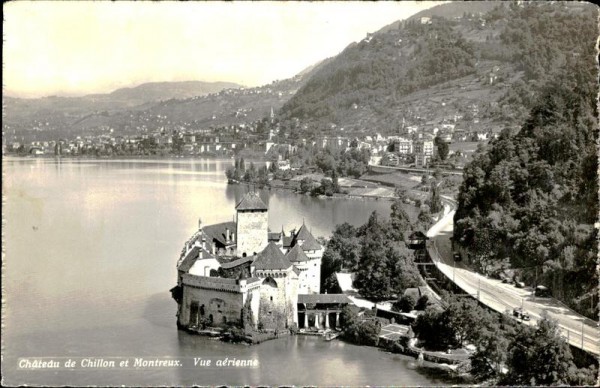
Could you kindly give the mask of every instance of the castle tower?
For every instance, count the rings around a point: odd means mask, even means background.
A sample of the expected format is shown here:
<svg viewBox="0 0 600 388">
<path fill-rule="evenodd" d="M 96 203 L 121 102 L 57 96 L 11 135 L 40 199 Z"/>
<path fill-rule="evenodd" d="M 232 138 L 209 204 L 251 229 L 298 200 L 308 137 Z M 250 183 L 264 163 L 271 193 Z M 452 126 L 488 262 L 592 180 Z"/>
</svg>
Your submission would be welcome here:
<svg viewBox="0 0 600 388">
<path fill-rule="evenodd" d="M 237 218 L 237 254 L 240 256 L 251 256 L 263 250 L 268 245 L 268 208 L 256 192 L 249 192 L 244 197 L 236 206 Z"/>
<path fill-rule="evenodd" d="M 260 297 L 259 320 L 264 328 L 274 330 L 289 328 L 293 324 L 297 324 L 298 278 L 299 271 L 295 269 L 291 262 L 286 258 L 278 247 L 274 243 L 270 243 L 263 251 L 258 254 L 252 265 L 254 276 L 262 280 L 262 284 L 260 290 Z"/>
<path fill-rule="evenodd" d="M 293 253 L 293 249 L 288 252 L 290 259 L 301 271 L 300 279 L 303 289 L 307 293 L 320 293 L 320 284 L 322 257 L 324 250 L 307 228 L 304 222 L 300 229 L 294 235 L 291 245 L 293 248 L 299 247 L 302 251 L 303 255 L 298 256 L 299 252 Z"/>
</svg>

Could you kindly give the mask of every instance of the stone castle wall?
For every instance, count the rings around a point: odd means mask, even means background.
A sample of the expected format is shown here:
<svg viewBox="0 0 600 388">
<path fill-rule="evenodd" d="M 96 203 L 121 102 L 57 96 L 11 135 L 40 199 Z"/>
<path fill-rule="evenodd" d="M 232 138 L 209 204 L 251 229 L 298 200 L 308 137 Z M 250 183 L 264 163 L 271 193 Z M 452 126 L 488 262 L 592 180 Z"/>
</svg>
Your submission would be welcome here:
<svg viewBox="0 0 600 388">
<path fill-rule="evenodd" d="M 252 311 L 253 325 L 254 329 L 258 328 L 259 317 L 260 305 L 260 291 L 262 287 L 257 287 L 248 291 L 248 293 L 245 293 L 243 299 L 244 305 L 247 299 L 251 297 L 250 303 Z"/>
<path fill-rule="evenodd" d="M 237 216 L 237 255 L 242 257 L 244 253 L 248 256 L 261 252 L 268 244 L 268 211 L 238 211 Z"/>
<path fill-rule="evenodd" d="M 180 325 L 186 327 L 197 324 L 203 319 L 212 319 L 212 325 L 216 326 L 223 325 L 230 322 L 241 323 L 241 312 L 249 293 L 253 295 L 251 302 L 255 325 L 258 323 L 258 315 L 260 296 L 260 282 L 249 282 L 245 280 L 198 276 L 184 274 L 182 278 L 183 294 L 178 320 Z"/>
<path fill-rule="evenodd" d="M 298 280 L 296 276 L 291 276 L 292 271 L 274 271 L 273 274 L 281 274 L 286 273 L 285 277 L 268 276 L 264 281 L 260 291 L 260 302 L 259 319 L 264 329 L 271 330 L 280 330 L 290 328 L 295 322 L 297 325 L 297 308 Z"/>
<path fill-rule="evenodd" d="M 212 319 L 212 325 L 216 326 L 225 324 L 229 322 L 241 323 L 241 313 L 243 306 L 243 294 L 226 292 L 217 290 L 203 289 L 186 286 L 184 286 L 183 291 L 182 308 L 179 317 L 179 324 L 185 327 L 199 323 L 204 318 Z M 197 310 L 192 311 L 192 302 L 198 306 Z"/>
</svg>

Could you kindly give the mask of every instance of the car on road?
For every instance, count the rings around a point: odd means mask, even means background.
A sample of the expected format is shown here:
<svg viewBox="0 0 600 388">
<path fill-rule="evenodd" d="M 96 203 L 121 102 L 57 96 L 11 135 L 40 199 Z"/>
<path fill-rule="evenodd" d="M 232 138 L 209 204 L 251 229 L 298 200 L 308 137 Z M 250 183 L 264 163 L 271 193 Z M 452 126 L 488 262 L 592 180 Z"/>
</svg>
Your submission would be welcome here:
<svg viewBox="0 0 600 388">
<path fill-rule="evenodd" d="M 524 321 L 529 321 L 530 319 L 530 317 L 528 313 L 522 310 L 524 309 L 521 308 L 515 308 L 513 311 L 513 316 Z"/>
<path fill-rule="evenodd" d="M 534 295 L 537 297 L 551 297 L 551 291 L 546 287 L 542 285 L 540 285 L 535 288 Z"/>
<path fill-rule="evenodd" d="M 523 288 L 525 287 L 525 283 L 521 281 L 515 281 L 515 287 L 519 288 Z"/>
</svg>

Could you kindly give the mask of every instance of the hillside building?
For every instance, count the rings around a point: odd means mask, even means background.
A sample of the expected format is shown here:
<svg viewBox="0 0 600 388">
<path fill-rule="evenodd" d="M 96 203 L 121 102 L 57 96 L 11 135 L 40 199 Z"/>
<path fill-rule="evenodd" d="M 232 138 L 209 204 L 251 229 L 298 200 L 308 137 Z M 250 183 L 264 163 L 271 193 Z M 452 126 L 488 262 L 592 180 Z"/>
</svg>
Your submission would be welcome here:
<svg viewBox="0 0 600 388">
<path fill-rule="evenodd" d="M 429 140 L 418 140 L 413 143 L 413 150 L 416 155 L 421 154 L 429 157 L 433 156 L 434 150 L 434 145 L 433 141 Z"/>
</svg>

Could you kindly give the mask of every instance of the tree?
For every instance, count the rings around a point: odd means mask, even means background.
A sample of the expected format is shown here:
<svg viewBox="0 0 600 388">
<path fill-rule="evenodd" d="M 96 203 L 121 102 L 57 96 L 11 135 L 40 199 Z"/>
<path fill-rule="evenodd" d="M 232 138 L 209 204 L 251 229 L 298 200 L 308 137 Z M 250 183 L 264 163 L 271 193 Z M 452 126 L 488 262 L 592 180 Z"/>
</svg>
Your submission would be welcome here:
<svg viewBox="0 0 600 388">
<path fill-rule="evenodd" d="M 341 309 L 339 320 L 340 318 L 340 327 L 344 330 L 355 325 L 358 321 L 358 317 L 356 313 L 350 306 L 346 305 Z"/>
<path fill-rule="evenodd" d="M 377 346 L 379 339 L 379 334 L 381 328 L 377 321 L 369 320 L 368 321 L 364 321 L 359 324 L 356 331 L 358 339 L 357 344 L 364 345 Z"/>
<path fill-rule="evenodd" d="M 396 185 L 395 190 L 395 195 L 400 201 L 404 201 L 407 197 L 407 189 L 399 185 Z"/>
<path fill-rule="evenodd" d="M 321 181 L 320 188 L 319 186 L 318 194 L 323 194 L 327 196 L 331 196 L 335 193 L 334 189 L 334 185 L 332 181 L 330 179 L 324 178 Z"/>
<path fill-rule="evenodd" d="M 419 310 L 421 311 L 426 309 L 429 304 L 429 299 L 428 295 L 424 294 L 418 299 L 415 306 L 414 307 L 415 310 Z"/>
<path fill-rule="evenodd" d="M 257 174 L 258 176 L 257 170 L 253 162 L 251 162 L 249 167 L 245 172 L 243 176 L 243 180 L 246 182 L 251 183 L 255 183 L 257 179 Z M 240 166 L 244 165 L 243 164 L 243 158 L 240 163 Z"/>
<path fill-rule="evenodd" d="M 277 162 L 274 161 L 270 164 L 269 168 L 269 172 L 273 173 L 274 175 L 278 170 L 278 166 Z"/>
<path fill-rule="evenodd" d="M 395 199 L 391 206 L 390 225 L 388 234 L 391 239 L 397 241 L 404 242 L 404 234 L 412 229 L 412 223 L 409 216 L 404 209 L 404 205 L 400 199 Z"/>
<path fill-rule="evenodd" d="M 573 358 L 568 345 L 560 335 L 558 325 L 544 316 L 538 323 L 536 327 L 521 326 L 516 335 L 508 347 L 509 355 L 507 361 L 508 372 L 501 382 L 513 385 L 569 385 L 577 376 L 577 369 L 574 365 Z"/>
<path fill-rule="evenodd" d="M 406 312 L 407 313 L 415 309 L 416 304 L 417 302 L 412 294 L 405 294 L 400 297 L 397 302 L 394 306 L 396 309 L 402 312 Z"/>
<path fill-rule="evenodd" d="M 431 225 L 433 221 L 431 214 L 428 209 L 424 210 L 421 210 L 418 215 L 417 218 L 417 222 L 420 230 L 424 231 L 428 229 Z"/>
<path fill-rule="evenodd" d="M 387 263 L 389 269 L 390 285 L 390 290 L 392 294 L 402 294 L 407 288 L 411 288 L 421 286 L 421 278 L 418 272 L 418 270 L 413 260 L 413 252 L 407 248 L 405 244 L 391 244 L 387 249 L 386 263 Z"/>
<path fill-rule="evenodd" d="M 269 185 L 268 172 L 267 168 L 268 167 L 264 166 L 260 168 L 259 167 L 258 173 L 257 180 L 259 184 L 264 186 Z"/>
<path fill-rule="evenodd" d="M 441 311 L 435 307 L 430 306 L 426 308 L 423 314 L 420 314 L 413 325 L 413 330 L 418 339 L 423 343 L 426 348 L 434 350 L 445 350 L 449 347 L 457 346 L 457 343 L 454 331 L 451 326 L 444 321 L 445 317 Z"/>
<path fill-rule="evenodd" d="M 449 153 L 449 147 L 447 143 L 441 139 L 437 142 L 437 148 L 439 159 L 444 162 L 447 158 Z"/>
<path fill-rule="evenodd" d="M 332 177 L 332 189 L 334 193 L 338 193 L 341 191 L 340 188 L 338 181 L 338 175 L 334 169 L 332 172 L 331 179 Z"/>
<path fill-rule="evenodd" d="M 301 193 L 306 193 L 312 190 L 312 186 L 313 186 L 311 179 L 306 177 L 307 178 L 303 178 L 300 182 L 300 186 L 299 188 Z"/>
<path fill-rule="evenodd" d="M 487 311 L 480 307 L 475 300 L 469 297 L 461 297 L 448 294 L 444 297 L 448 303 L 443 314 L 443 321 L 452 331 L 458 345 L 462 346 L 475 340 L 481 331 L 481 329 L 487 325 L 490 319 Z"/>
<path fill-rule="evenodd" d="M 432 306 L 426 307 L 424 314 L 420 315 L 415 324 L 414 330 L 418 338 L 426 344 L 426 346 L 432 349 L 445 349 L 452 347 L 464 346 L 467 342 L 476 343 L 480 340 L 482 334 L 487 328 L 492 326 L 493 320 L 490 314 L 477 304 L 475 300 L 450 294 L 444 294 L 443 297 L 446 303 L 445 309 L 441 311 Z"/>
<path fill-rule="evenodd" d="M 327 243 L 324 255 L 330 250 L 336 252 L 340 260 L 339 267 L 334 271 L 346 270 L 355 271 L 359 260 L 361 247 L 360 240 L 357 236 L 357 229 L 346 222 L 336 226 L 331 238 Z"/>
<path fill-rule="evenodd" d="M 361 228 L 361 249 L 357 272 L 354 281 L 354 285 L 358 290 L 362 296 L 374 300 L 381 300 L 386 298 L 392 293 L 391 286 L 391 282 L 387 257 L 387 253 L 386 244 L 387 240 L 383 224 L 379 221 L 377 212 L 374 211 L 369 218 L 368 222 Z"/>
<path fill-rule="evenodd" d="M 507 359 L 509 341 L 496 324 L 493 328 L 486 328 L 482 334 L 480 339 L 477 344 L 477 348 L 474 354 L 470 356 L 471 364 L 470 373 L 478 380 L 483 381 L 491 379 L 496 379 L 501 376 Z"/>
<path fill-rule="evenodd" d="M 322 257 L 321 272 L 321 290 L 328 292 L 332 292 L 335 287 L 336 289 L 337 281 L 335 275 L 335 273 L 340 271 L 342 267 L 342 258 L 337 250 L 333 249 L 328 246 L 325 250 Z"/>
<path fill-rule="evenodd" d="M 430 209 L 431 213 L 437 213 L 443 210 L 443 207 L 441 201 L 440 192 L 440 188 L 441 182 L 435 181 L 437 180 L 432 180 L 431 183 L 431 190 L 429 202 L 430 202 Z"/>
<path fill-rule="evenodd" d="M 340 313 L 340 325 L 342 329 L 342 335 L 347 340 L 360 345 L 366 345 L 375 346 L 378 344 L 380 329 L 380 325 L 375 320 L 360 320 L 356 312 L 348 306 L 345 306 Z"/>
<path fill-rule="evenodd" d="M 229 182 L 233 182 L 235 180 L 236 176 L 236 169 L 232 167 L 228 168 L 227 168 L 225 173 L 227 178 Z"/>
</svg>

